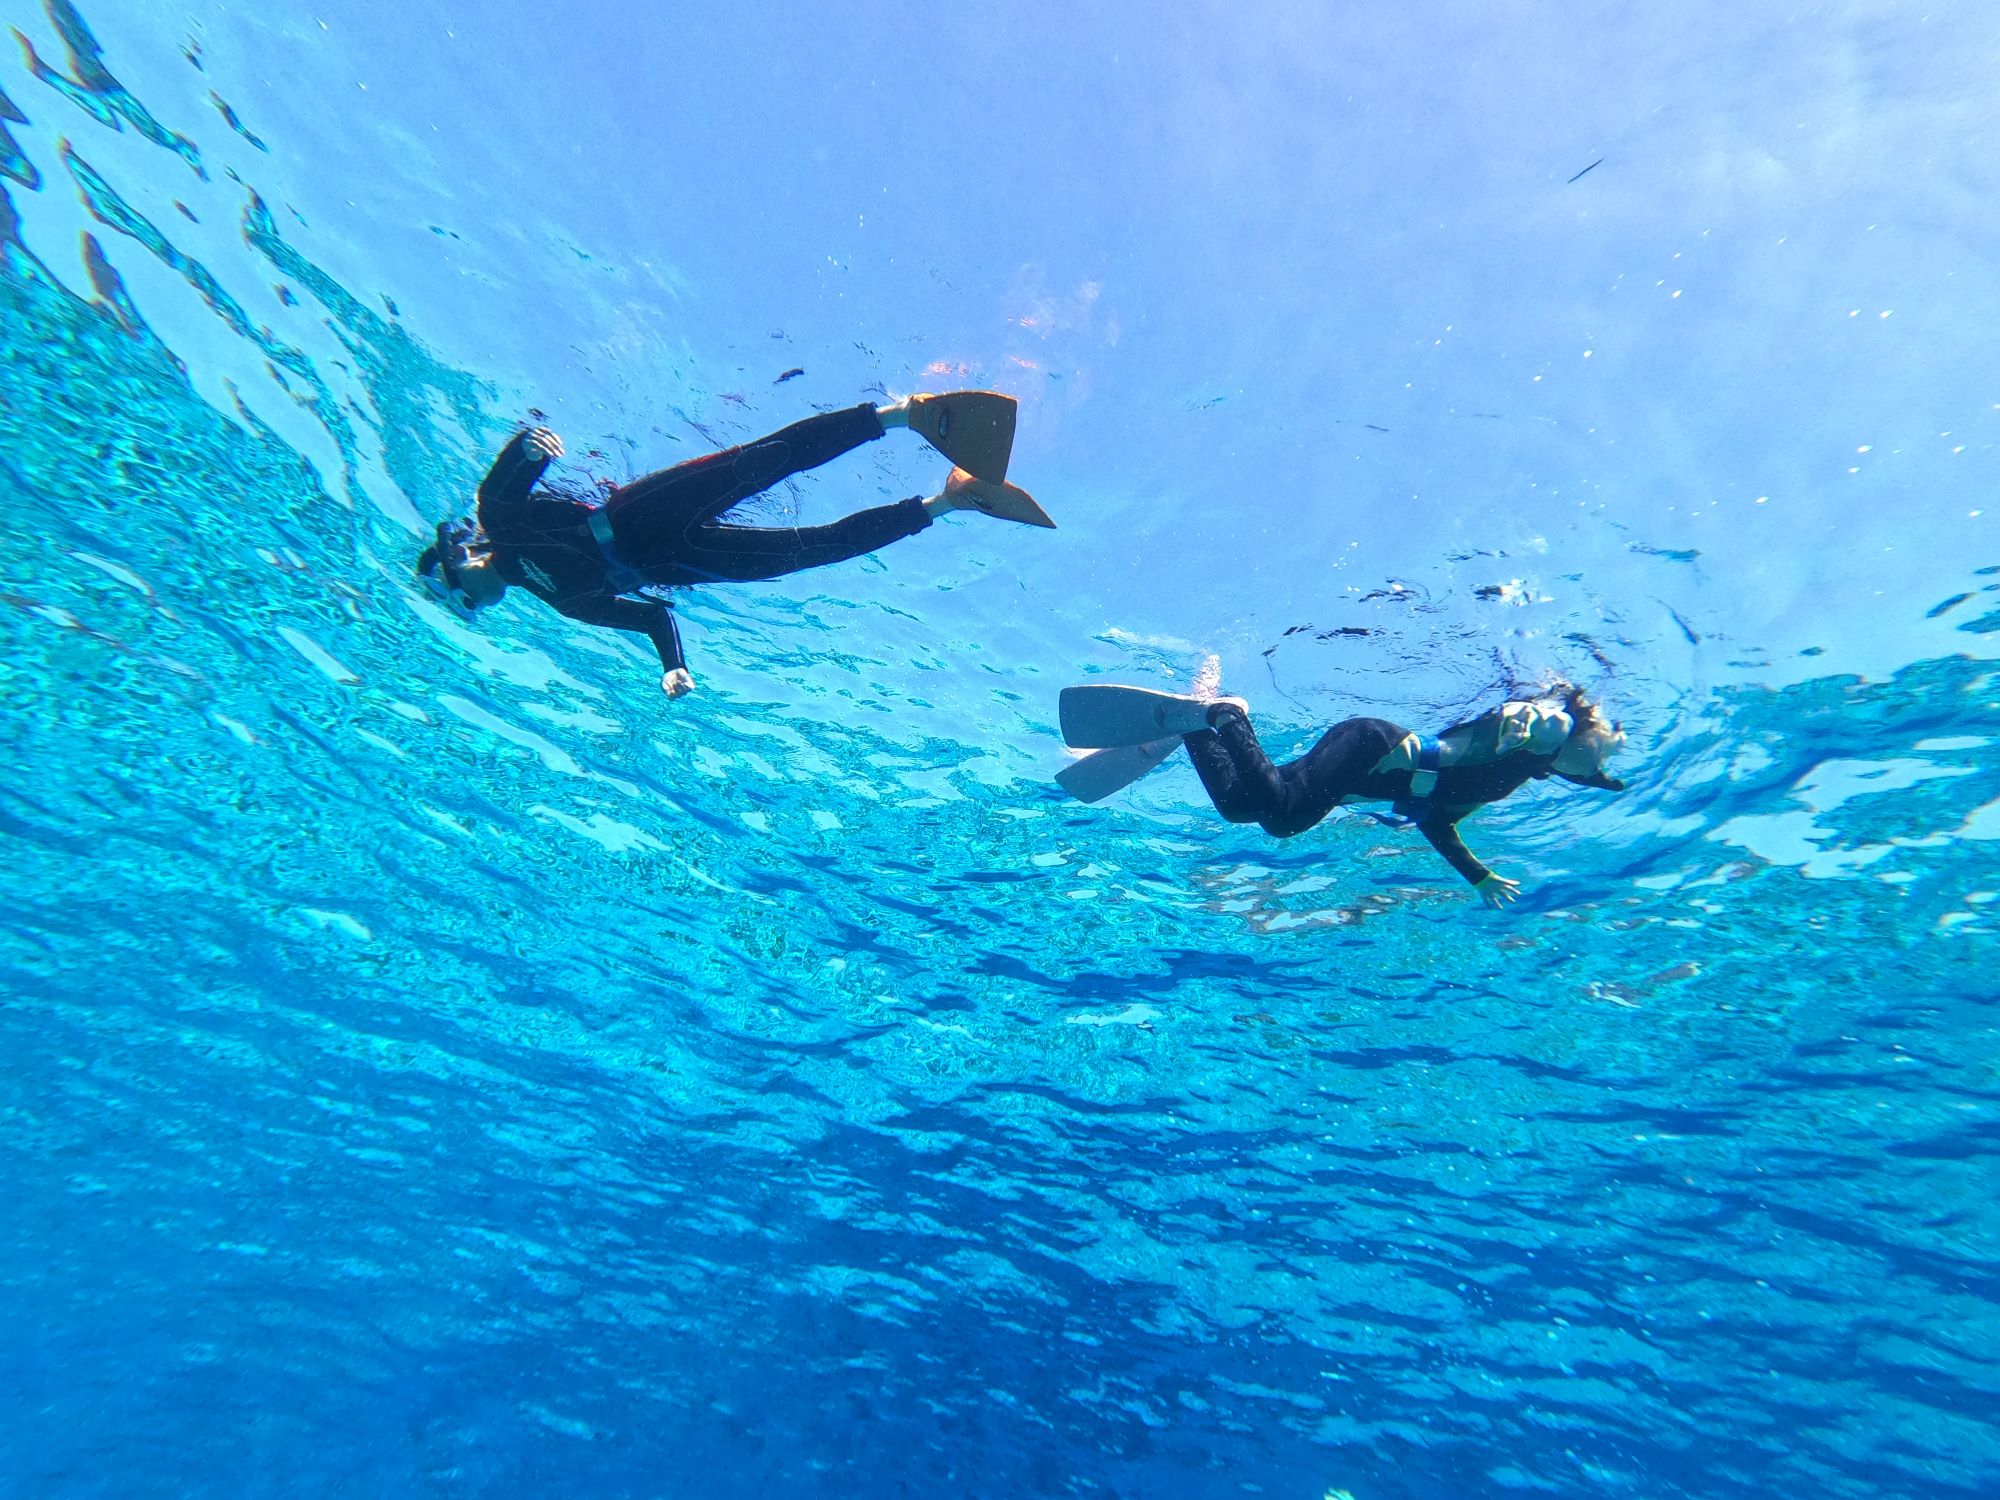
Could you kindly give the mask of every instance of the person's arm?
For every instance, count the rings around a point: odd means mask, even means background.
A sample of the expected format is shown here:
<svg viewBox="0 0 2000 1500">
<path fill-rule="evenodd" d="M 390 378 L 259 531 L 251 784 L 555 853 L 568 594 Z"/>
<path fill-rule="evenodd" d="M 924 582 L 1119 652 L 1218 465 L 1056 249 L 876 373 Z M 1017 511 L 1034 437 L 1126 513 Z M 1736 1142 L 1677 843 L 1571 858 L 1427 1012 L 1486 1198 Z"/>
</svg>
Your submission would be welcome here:
<svg viewBox="0 0 2000 1500">
<path fill-rule="evenodd" d="M 694 682 L 687 668 L 672 608 L 660 599 L 601 595 L 585 595 L 556 604 L 560 613 L 584 623 L 648 635 L 659 655 L 663 671 L 662 689 L 671 700 L 693 690 Z"/>
<path fill-rule="evenodd" d="M 1435 811 L 1418 823 L 1418 829 L 1433 847 L 1466 881 L 1477 889 L 1488 906 L 1499 907 L 1514 900 L 1519 891 L 1519 883 L 1493 872 L 1471 853 L 1455 826 L 1464 812 L 1451 813 Z"/>
<path fill-rule="evenodd" d="M 562 442 L 552 431 L 539 427 L 518 432 L 504 447 L 478 489 L 478 504 L 483 514 L 489 507 L 500 507 L 522 504 L 552 461 L 563 454 Z"/>
</svg>

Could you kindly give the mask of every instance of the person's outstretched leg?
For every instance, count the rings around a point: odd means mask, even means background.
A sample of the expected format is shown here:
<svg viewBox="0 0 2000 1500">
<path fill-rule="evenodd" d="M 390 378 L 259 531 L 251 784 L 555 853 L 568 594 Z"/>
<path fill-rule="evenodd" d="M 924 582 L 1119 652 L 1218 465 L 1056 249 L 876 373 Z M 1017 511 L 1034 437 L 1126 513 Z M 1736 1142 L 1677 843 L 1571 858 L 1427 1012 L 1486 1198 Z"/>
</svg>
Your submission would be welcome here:
<svg viewBox="0 0 2000 1500">
<path fill-rule="evenodd" d="M 1284 803 L 1283 781 L 1263 750 L 1246 716 L 1229 705 L 1209 710 L 1214 727 L 1183 736 L 1183 742 L 1203 784 L 1218 812 L 1230 823 L 1260 822 Z"/>
<path fill-rule="evenodd" d="M 674 571 L 681 576 L 723 581 L 764 580 L 861 556 L 922 530 L 932 523 L 930 513 L 923 498 L 911 498 L 889 505 L 870 508 L 825 525 L 789 528 L 766 528 L 707 524 L 687 530 L 681 543 Z"/>
<path fill-rule="evenodd" d="M 1287 791 L 1282 805 L 1263 821 L 1264 830 L 1278 837 L 1289 837 L 1317 825 L 1346 796 L 1359 792 L 1376 765 L 1403 740 L 1405 731 L 1392 723 L 1374 718 L 1352 718 L 1333 725 L 1305 755 L 1281 768 L 1278 774 Z"/>
<path fill-rule="evenodd" d="M 1342 797 L 1359 790 L 1370 771 L 1404 737 L 1401 728 L 1377 719 L 1350 719 L 1333 726 L 1307 754 L 1281 768 L 1273 765 L 1263 750 L 1245 714 L 1225 702 L 1212 711 L 1214 728 L 1184 737 L 1190 757 L 1219 812 L 1233 823 L 1257 822 L 1272 836 L 1291 837 L 1321 822 Z"/>
<path fill-rule="evenodd" d="M 612 493 L 605 510 L 622 562 L 645 573 L 667 568 L 686 558 L 689 533 L 709 526 L 730 509 L 784 479 L 816 467 L 884 434 L 885 428 L 874 407 L 866 405 L 807 418 L 755 442 L 701 457 L 640 478 Z M 772 529 L 779 536 L 797 529 Z M 898 529 L 887 540 L 909 533 Z M 767 571 L 747 576 L 776 576 Z M 719 570 L 714 576 L 735 577 Z"/>
</svg>

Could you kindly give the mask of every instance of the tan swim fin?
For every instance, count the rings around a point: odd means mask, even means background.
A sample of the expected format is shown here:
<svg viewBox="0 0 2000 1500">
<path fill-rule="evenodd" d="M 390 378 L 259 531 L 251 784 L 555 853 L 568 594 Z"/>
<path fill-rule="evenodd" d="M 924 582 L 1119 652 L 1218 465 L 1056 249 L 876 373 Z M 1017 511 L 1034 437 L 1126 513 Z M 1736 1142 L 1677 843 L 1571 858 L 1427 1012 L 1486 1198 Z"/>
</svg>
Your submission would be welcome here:
<svg viewBox="0 0 2000 1500">
<path fill-rule="evenodd" d="M 1018 404 L 1014 398 L 993 392 L 965 391 L 909 397 L 907 404 L 909 426 L 957 466 L 986 481 L 997 484 L 1005 481 L 1016 427 Z"/>
<path fill-rule="evenodd" d="M 1051 529 L 1057 525 L 1027 491 L 1011 484 L 986 482 L 961 469 L 954 469 L 946 484 L 946 495 L 968 502 L 971 507 L 996 518 Z"/>
</svg>

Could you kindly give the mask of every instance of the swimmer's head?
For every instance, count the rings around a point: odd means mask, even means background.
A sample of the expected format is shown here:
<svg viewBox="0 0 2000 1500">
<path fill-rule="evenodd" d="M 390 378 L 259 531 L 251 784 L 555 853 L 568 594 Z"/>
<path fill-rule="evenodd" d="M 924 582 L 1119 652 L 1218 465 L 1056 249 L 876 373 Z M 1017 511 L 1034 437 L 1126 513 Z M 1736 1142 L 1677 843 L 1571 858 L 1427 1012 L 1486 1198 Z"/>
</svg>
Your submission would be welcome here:
<svg viewBox="0 0 2000 1500">
<path fill-rule="evenodd" d="M 462 619 L 470 621 L 478 610 L 500 601 L 507 586 L 494 561 L 490 546 L 475 525 L 448 522 L 438 524 L 435 542 L 420 555 L 416 569 L 428 592 Z"/>
<path fill-rule="evenodd" d="M 1569 731 L 1555 755 L 1552 768 L 1560 775 L 1597 784 L 1611 784 L 1605 769 L 1611 759 L 1623 750 L 1627 738 L 1620 724 L 1608 718 L 1581 688 L 1569 687 L 1563 695 L 1562 712 L 1570 721 Z M 1622 790 L 1623 783 L 1615 783 L 1609 789 Z"/>
</svg>

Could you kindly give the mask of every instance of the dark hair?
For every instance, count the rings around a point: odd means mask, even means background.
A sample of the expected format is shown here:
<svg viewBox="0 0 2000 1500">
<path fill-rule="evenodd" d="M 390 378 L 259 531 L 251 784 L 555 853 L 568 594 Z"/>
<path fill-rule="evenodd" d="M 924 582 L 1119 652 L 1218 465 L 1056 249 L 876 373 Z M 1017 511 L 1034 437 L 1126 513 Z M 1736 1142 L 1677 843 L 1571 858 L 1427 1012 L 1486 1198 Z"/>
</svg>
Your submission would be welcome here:
<svg viewBox="0 0 2000 1500">
<path fill-rule="evenodd" d="M 435 543 L 426 547 L 416 561 L 415 570 L 419 576 L 427 575 L 438 569 L 442 560 L 439 548 Z"/>
</svg>

